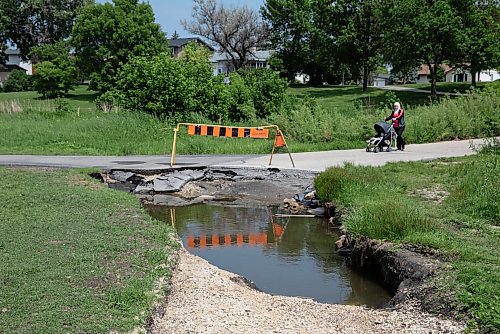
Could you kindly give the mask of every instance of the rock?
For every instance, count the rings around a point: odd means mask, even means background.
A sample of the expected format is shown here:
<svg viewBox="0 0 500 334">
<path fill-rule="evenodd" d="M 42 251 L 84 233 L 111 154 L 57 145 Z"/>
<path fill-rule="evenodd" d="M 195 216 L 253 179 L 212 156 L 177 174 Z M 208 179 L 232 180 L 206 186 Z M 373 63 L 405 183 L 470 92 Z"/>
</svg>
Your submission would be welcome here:
<svg viewBox="0 0 500 334">
<path fill-rule="evenodd" d="M 347 246 L 347 240 L 346 235 L 341 235 L 340 239 L 335 242 L 336 249 L 340 249 L 346 246 Z"/>
<path fill-rule="evenodd" d="M 168 195 L 164 195 L 158 194 L 153 196 L 153 202 L 152 200 L 153 205 L 177 206 L 183 206 L 191 204 L 190 202 L 176 196 Z"/>
<path fill-rule="evenodd" d="M 139 185 L 137 186 L 133 192 L 136 194 L 147 194 L 152 192 L 153 190 L 153 184 L 151 183 L 145 183 L 147 184 Z"/>
<path fill-rule="evenodd" d="M 182 179 L 175 177 L 172 176 L 165 179 L 164 177 L 156 179 L 153 182 L 153 188 L 154 192 L 168 192 L 176 192 L 180 191 L 183 186 L 187 183 L 187 179 Z"/>
<path fill-rule="evenodd" d="M 206 202 L 215 200 L 215 196 L 207 195 L 203 195 L 194 199 L 191 203 L 193 204 L 200 203 L 204 203 Z"/>
<path fill-rule="evenodd" d="M 194 180 L 193 179 L 193 178 L 190 174 L 191 171 L 176 171 L 172 174 L 170 174 L 168 178 L 170 179 L 172 177 L 183 180 L 188 181 Z"/>
<path fill-rule="evenodd" d="M 113 171 L 109 176 L 113 179 L 120 182 L 127 182 L 130 178 L 134 176 L 135 174 L 131 172 L 117 171 Z"/>
<path fill-rule="evenodd" d="M 323 207 L 320 207 L 316 208 L 307 210 L 307 212 L 314 215 L 319 217 L 323 217 L 325 213 L 325 209 Z"/>
<path fill-rule="evenodd" d="M 185 170 L 179 173 L 190 176 L 191 180 L 195 180 L 194 181 L 202 179 L 204 176 L 205 178 L 205 170 Z"/>
</svg>

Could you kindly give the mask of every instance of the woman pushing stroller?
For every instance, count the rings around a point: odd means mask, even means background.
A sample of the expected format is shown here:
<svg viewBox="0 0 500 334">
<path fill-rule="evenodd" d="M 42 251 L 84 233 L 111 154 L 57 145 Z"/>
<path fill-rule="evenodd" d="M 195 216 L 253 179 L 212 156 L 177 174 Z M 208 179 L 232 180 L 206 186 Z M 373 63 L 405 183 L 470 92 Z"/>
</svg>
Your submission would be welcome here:
<svg viewBox="0 0 500 334">
<path fill-rule="evenodd" d="M 394 102 L 392 114 L 385 118 L 385 122 L 386 121 L 392 120 L 393 127 L 397 135 L 396 143 L 397 145 L 397 149 L 404 152 L 405 146 L 405 142 L 402 136 L 405 129 L 405 119 L 404 110 L 401 106 L 399 102 Z"/>
</svg>

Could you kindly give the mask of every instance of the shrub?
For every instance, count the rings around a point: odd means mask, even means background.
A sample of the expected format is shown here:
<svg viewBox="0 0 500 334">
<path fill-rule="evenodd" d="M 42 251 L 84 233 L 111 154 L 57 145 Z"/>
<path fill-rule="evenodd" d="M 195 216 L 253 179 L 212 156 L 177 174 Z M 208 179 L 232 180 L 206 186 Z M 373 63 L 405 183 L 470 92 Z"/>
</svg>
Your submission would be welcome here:
<svg viewBox="0 0 500 334">
<path fill-rule="evenodd" d="M 119 74 L 116 88 L 100 98 L 99 102 L 119 103 L 123 107 L 130 110 L 144 111 L 157 116 L 171 116 L 178 114 L 185 116 L 192 114 L 201 114 L 214 121 L 226 118 L 228 97 L 224 92 L 222 78 L 213 77 L 211 67 L 206 61 L 198 62 L 186 59 L 174 59 L 166 52 L 150 59 L 139 57 L 133 59 L 123 67 Z"/>
<path fill-rule="evenodd" d="M 4 92 L 16 92 L 29 91 L 33 89 L 32 81 L 32 77 L 26 74 L 25 70 L 13 70 L 10 74 L 5 83 L 3 89 Z"/>
<path fill-rule="evenodd" d="M 70 47 L 67 41 L 60 41 L 55 43 L 32 48 L 30 55 L 33 59 L 37 59 L 41 62 L 36 66 L 36 74 L 34 77 L 34 88 L 45 97 L 51 98 L 64 96 L 74 87 L 78 80 L 78 72 L 74 64 L 74 58 L 70 57 Z"/>
<path fill-rule="evenodd" d="M 256 118 L 265 118 L 281 109 L 285 101 L 286 90 L 288 86 L 287 81 L 281 78 L 278 73 L 268 69 L 252 69 L 250 70 L 241 70 L 230 75 L 231 79 L 230 87 L 233 99 L 237 102 L 234 109 L 236 110 L 235 115 L 245 114 L 240 112 L 239 108 L 254 109 Z M 233 119 L 239 119 L 231 114 L 229 115 Z M 244 90 L 244 96 L 238 95 Z M 243 83 L 244 89 L 241 89 Z M 237 86 L 237 89 L 231 86 Z M 241 101 L 244 97 L 245 101 Z"/>
<path fill-rule="evenodd" d="M 36 74 L 34 80 L 34 87 L 37 92 L 45 97 L 50 98 L 60 97 L 65 95 L 73 88 L 76 83 L 77 72 L 76 68 L 68 63 L 64 66 L 59 63 L 59 65 L 50 61 L 44 61 L 36 66 Z"/>
</svg>

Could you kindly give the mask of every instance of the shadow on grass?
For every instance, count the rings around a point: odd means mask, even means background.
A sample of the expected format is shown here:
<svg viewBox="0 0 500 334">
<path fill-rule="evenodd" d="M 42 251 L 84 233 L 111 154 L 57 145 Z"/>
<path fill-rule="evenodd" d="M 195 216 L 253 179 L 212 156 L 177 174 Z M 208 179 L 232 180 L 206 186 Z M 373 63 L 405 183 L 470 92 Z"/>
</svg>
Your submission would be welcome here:
<svg viewBox="0 0 500 334">
<path fill-rule="evenodd" d="M 90 102 L 94 102 L 97 98 L 99 96 L 98 93 L 94 92 L 89 92 L 89 93 L 84 95 L 80 94 L 69 94 L 65 97 L 69 100 L 76 101 Z"/>
</svg>

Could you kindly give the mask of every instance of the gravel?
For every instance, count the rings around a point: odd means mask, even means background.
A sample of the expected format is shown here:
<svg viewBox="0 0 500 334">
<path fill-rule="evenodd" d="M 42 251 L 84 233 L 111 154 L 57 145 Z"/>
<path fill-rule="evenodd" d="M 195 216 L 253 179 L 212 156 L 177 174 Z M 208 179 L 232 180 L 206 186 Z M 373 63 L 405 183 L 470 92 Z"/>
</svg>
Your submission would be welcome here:
<svg viewBox="0 0 500 334">
<path fill-rule="evenodd" d="M 184 248 L 179 251 L 179 262 L 173 276 L 171 289 L 164 312 L 153 319 L 150 333 L 302 333 L 371 333 L 461 333 L 466 328 L 464 324 L 423 313 L 417 309 L 409 306 L 402 310 L 373 310 L 358 306 L 323 304 L 309 299 L 296 297 L 274 296 L 252 289 L 234 274 L 220 269 L 210 264 L 205 260 L 189 253 Z"/>
</svg>

